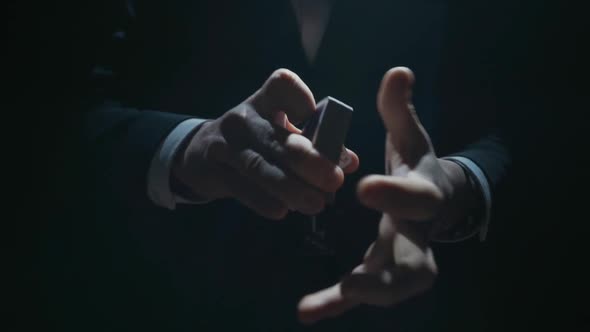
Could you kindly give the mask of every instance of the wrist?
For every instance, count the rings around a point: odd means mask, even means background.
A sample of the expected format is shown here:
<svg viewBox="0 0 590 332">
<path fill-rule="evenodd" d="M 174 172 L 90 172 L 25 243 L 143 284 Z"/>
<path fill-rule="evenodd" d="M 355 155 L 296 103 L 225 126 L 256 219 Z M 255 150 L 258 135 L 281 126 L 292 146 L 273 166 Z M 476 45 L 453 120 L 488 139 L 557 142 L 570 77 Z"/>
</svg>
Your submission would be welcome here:
<svg viewBox="0 0 590 332">
<path fill-rule="evenodd" d="M 182 197 L 189 200 L 199 200 L 198 196 L 194 192 L 187 184 L 186 164 L 187 164 L 189 150 L 191 143 L 197 138 L 195 137 L 202 128 L 207 125 L 209 121 L 205 121 L 188 134 L 180 144 L 174 156 L 173 156 L 169 180 L 171 192 L 178 196 Z"/>
<path fill-rule="evenodd" d="M 483 209 L 483 198 L 481 193 L 476 184 L 471 178 L 468 172 L 458 163 L 451 160 L 439 159 L 439 162 L 449 181 L 451 188 L 445 215 L 442 217 L 444 226 L 444 230 L 452 229 L 459 224 L 469 219 Z"/>
<path fill-rule="evenodd" d="M 187 142 L 187 137 L 191 137 L 194 132 L 204 121 L 203 119 L 193 118 L 187 118 L 176 125 L 164 138 L 154 153 L 150 163 L 147 178 L 147 195 L 155 205 L 172 210 L 174 210 L 176 205 L 179 201 L 175 196 L 171 189 L 171 178 L 175 157 L 179 156 L 179 148 L 183 143 Z"/>
</svg>

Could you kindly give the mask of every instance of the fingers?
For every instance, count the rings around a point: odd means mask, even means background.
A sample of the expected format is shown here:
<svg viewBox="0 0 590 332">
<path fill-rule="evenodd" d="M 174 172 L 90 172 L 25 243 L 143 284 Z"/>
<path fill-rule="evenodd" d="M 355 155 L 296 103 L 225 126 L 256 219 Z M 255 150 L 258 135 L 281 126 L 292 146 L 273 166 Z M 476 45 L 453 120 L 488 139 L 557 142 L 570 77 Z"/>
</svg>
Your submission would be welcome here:
<svg viewBox="0 0 590 332">
<path fill-rule="evenodd" d="M 252 149 L 257 152 L 267 160 L 294 174 L 311 187 L 326 192 L 335 192 L 342 184 L 344 180 L 343 170 L 319 154 L 308 139 L 301 135 L 291 133 L 283 128 L 274 126 L 251 109 L 245 107 L 225 115 L 221 128 L 222 133 L 228 143 L 235 150 Z"/>
<path fill-rule="evenodd" d="M 388 214 L 393 218 L 417 220 L 425 220 L 434 216 L 439 210 L 442 205 L 444 197 L 441 191 L 431 182 L 417 176 L 405 177 L 400 177 L 376 175 L 370 175 L 361 181 L 357 188 L 357 193 L 360 200 L 367 207 L 381 211 Z"/>
<path fill-rule="evenodd" d="M 342 155 L 340 160 L 339 165 L 345 174 L 349 174 L 354 172 L 358 169 L 359 165 L 359 159 L 357 154 L 350 150 L 345 148 Z M 296 134 L 302 134 L 302 130 L 293 125 L 288 119 L 287 115 L 284 112 L 280 111 L 275 114 L 273 120 L 274 125 L 284 128 L 289 132 Z"/>
<path fill-rule="evenodd" d="M 273 124 L 276 126 L 284 128 L 289 132 L 297 134 L 301 134 L 303 132 L 302 131 L 290 122 L 285 112 L 281 111 L 277 111 L 273 116 Z"/>
<path fill-rule="evenodd" d="M 435 273 L 427 268 L 414 269 L 404 266 L 399 266 L 394 268 L 387 268 L 375 273 L 354 273 L 344 278 L 341 284 L 341 292 L 348 301 L 379 306 L 391 306 L 402 302 L 431 288 L 435 277 Z"/>
<path fill-rule="evenodd" d="M 358 156 L 350 150 L 346 150 L 347 164 L 342 169 L 321 155 L 291 122 L 301 122 L 315 112 L 315 102 L 310 90 L 297 75 L 287 70 L 283 69 L 275 71 L 262 87 L 243 104 L 225 114 L 220 125 L 222 136 L 228 145 L 225 157 L 219 159 L 246 177 L 260 189 L 271 195 L 292 210 L 296 210 L 306 214 L 317 214 L 324 208 L 326 199 L 325 192 L 333 193 L 343 185 L 345 171 L 349 173 L 355 171 L 359 164 Z"/>
<path fill-rule="evenodd" d="M 305 184 L 295 177 L 288 174 L 280 168 L 270 163 L 258 153 L 250 149 L 245 149 L 230 155 L 228 159 L 229 164 L 241 174 L 267 193 L 268 196 L 274 197 L 290 209 L 311 215 L 319 213 L 325 207 L 325 196 L 319 191 L 310 186 Z"/>
<path fill-rule="evenodd" d="M 349 174 L 355 172 L 359 166 L 359 158 L 357 154 L 348 149 L 344 149 L 339 165 L 334 164 L 323 156 L 314 148 L 312 143 L 306 137 L 296 134 L 286 135 L 286 137 L 280 148 L 277 146 L 267 146 L 267 150 L 272 153 L 275 159 L 280 160 L 296 174 L 305 181 L 313 185 L 326 192 L 334 192 L 343 184 L 344 178 L 344 174 Z"/>
<path fill-rule="evenodd" d="M 343 163 L 342 156 L 340 162 L 340 166 L 345 174 L 350 174 L 356 171 L 358 168 L 360 164 L 359 158 L 357 154 L 351 150 L 345 148 L 345 154 L 344 158 L 346 158 L 346 160 L 344 164 Z"/>
<path fill-rule="evenodd" d="M 395 148 L 399 150 L 402 155 L 409 153 L 421 155 L 430 149 L 430 144 L 428 136 L 420 123 L 415 111 L 411 100 L 412 94 L 412 88 L 415 79 L 413 73 L 407 68 L 401 67 L 397 67 L 388 71 L 384 76 L 381 83 L 378 95 L 377 102 L 378 110 Z"/>
<path fill-rule="evenodd" d="M 300 321 L 309 324 L 319 320 L 339 315 L 360 304 L 367 304 L 381 306 L 390 306 L 402 302 L 427 290 L 432 287 L 437 272 L 434 263 L 422 261 L 406 265 L 405 261 L 400 264 L 392 265 L 386 269 L 382 267 L 372 272 L 365 264 L 354 269 L 353 273 L 347 276 L 339 283 L 331 287 L 306 296 L 300 302 L 298 308 Z"/>
<path fill-rule="evenodd" d="M 304 181 L 326 192 L 335 192 L 344 183 L 344 174 L 342 169 L 324 157 L 316 150 L 308 139 L 301 135 L 296 135 L 292 134 L 287 136 L 281 149 L 274 148 L 272 152 L 278 160 L 279 160 Z"/>
<path fill-rule="evenodd" d="M 305 324 L 311 324 L 319 320 L 339 315 L 354 307 L 360 303 L 346 298 L 345 298 L 342 292 L 340 283 L 333 286 L 305 296 L 298 304 L 298 313 L 300 321 Z"/>
<path fill-rule="evenodd" d="M 361 268 L 356 268 L 355 272 L 345 277 L 340 283 L 312 294 L 307 295 L 299 302 L 298 311 L 300 321 L 307 324 L 311 324 L 323 319 L 340 315 L 360 304 L 367 304 L 381 306 L 388 306 L 402 301 L 416 294 L 422 287 L 413 283 L 411 278 L 399 279 L 394 280 L 393 269 L 386 269 L 373 273 L 367 273 Z"/>
<path fill-rule="evenodd" d="M 364 262 L 362 266 L 361 264 L 362 270 L 356 272 L 371 272 L 379 270 L 383 266 L 387 265 L 388 263 L 393 261 L 393 243 L 392 245 L 393 238 L 393 234 L 390 236 L 383 236 L 380 234 L 375 242 L 369 247 L 364 256 Z M 387 223 L 380 223 L 380 229 Z"/>
<path fill-rule="evenodd" d="M 429 245 L 428 227 L 422 227 L 426 225 L 407 222 L 397 222 L 397 230 L 395 234 L 393 242 L 394 261 L 400 266 L 415 271 L 429 271 L 430 274 L 435 275 L 438 271 L 433 252 Z"/>
<path fill-rule="evenodd" d="M 412 122 L 410 109 L 412 106 L 412 89 L 415 79 L 411 70 L 404 67 L 397 67 L 387 71 L 382 80 L 378 93 L 377 106 L 386 127 L 389 132 L 395 132 L 399 129 L 404 127 Z"/>
<path fill-rule="evenodd" d="M 402 302 L 427 290 L 432 287 L 437 273 L 437 269 L 432 250 L 416 239 L 409 224 L 399 229 L 394 227 L 397 223 L 385 216 L 380 225 L 378 240 L 368 249 L 363 263 L 355 268 L 351 274 L 343 278 L 341 282 L 331 287 L 306 296 L 300 302 L 298 308 L 300 321 L 309 324 L 319 320 L 339 315 L 359 304 L 367 304 L 381 306 L 389 306 Z"/>
<path fill-rule="evenodd" d="M 393 276 L 391 270 L 382 270 L 375 273 L 353 273 L 343 279 L 341 283 L 341 290 L 345 298 L 358 303 L 363 303 L 372 305 L 385 306 L 393 304 L 396 299 L 396 294 L 392 291 L 393 281 Z"/>
<path fill-rule="evenodd" d="M 288 118 L 296 124 L 300 123 L 310 117 L 315 111 L 315 101 L 312 92 L 302 80 L 294 73 L 286 69 L 278 69 L 272 74 L 263 85 L 261 89 L 248 99 L 247 102 L 251 103 L 258 112 L 264 117 L 268 119 L 277 111 L 283 111 L 287 114 Z"/>
<path fill-rule="evenodd" d="M 258 214 L 266 218 L 276 220 L 283 219 L 286 215 L 288 211 L 287 207 L 279 200 L 257 186 L 251 181 L 229 168 L 224 174 L 224 182 L 230 195 Z"/>
</svg>

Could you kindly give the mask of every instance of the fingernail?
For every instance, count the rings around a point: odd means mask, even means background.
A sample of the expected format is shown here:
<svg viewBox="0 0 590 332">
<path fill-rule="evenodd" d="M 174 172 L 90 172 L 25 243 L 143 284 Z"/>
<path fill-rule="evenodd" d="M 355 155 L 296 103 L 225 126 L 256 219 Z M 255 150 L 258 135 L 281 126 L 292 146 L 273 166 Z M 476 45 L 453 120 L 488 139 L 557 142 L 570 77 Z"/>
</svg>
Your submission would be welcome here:
<svg viewBox="0 0 590 332">
<path fill-rule="evenodd" d="M 351 163 L 352 159 L 345 148 L 343 147 L 340 155 L 339 162 L 339 167 L 343 169 L 347 167 Z"/>
<path fill-rule="evenodd" d="M 278 126 L 285 128 L 287 127 L 287 118 L 286 114 L 282 111 L 278 111 L 277 113 L 276 111 L 273 117 L 273 123 Z"/>
</svg>

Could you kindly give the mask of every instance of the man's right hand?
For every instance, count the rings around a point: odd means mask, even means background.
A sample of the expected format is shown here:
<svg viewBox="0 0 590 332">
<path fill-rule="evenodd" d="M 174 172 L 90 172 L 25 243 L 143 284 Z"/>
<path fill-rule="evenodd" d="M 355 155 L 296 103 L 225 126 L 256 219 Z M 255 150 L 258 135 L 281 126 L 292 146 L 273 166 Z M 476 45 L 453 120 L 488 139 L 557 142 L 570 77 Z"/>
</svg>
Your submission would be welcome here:
<svg viewBox="0 0 590 332">
<path fill-rule="evenodd" d="M 208 200 L 231 197 L 236 199 L 262 216 L 271 219 L 282 219 L 291 210 L 312 215 L 324 210 L 326 193 L 335 192 L 344 182 L 344 173 L 354 172 L 358 167 L 359 161 L 354 152 L 347 150 L 351 161 L 344 171 L 321 155 L 291 122 L 299 123 L 310 117 L 315 111 L 315 102 L 311 91 L 297 75 L 285 69 L 279 69 L 273 73 L 260 89 L 242 103 L 215 120 L 204 123 L 184 148 L 179 151 L 172 169 L 172 177 L 199 197 Z"/>
</svg>

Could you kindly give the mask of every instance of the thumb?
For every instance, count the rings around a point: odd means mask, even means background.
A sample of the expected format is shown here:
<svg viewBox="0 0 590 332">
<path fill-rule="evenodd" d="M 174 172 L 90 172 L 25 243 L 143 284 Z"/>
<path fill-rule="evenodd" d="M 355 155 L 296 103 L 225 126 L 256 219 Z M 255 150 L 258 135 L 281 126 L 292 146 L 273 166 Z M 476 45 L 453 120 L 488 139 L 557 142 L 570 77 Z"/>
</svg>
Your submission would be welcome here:
<svg viewBox="0 0 590 332">
<path fill-rule="evenodd" d="M 412 153 L 412 155 L 424 155 L 430 148 L 430 144 L 428 136 L 420 123 L 411 100 L 412 96 L 412 89 L 415 79 L 411 70 L 404 67 L 396 67 L 388 71 L 384 76 L 381 83 L 378 95 L 377 102 L 378 110 L 389 134 L 390 139 L 393 144 L 395 149 L 399 151 L 402 156 L 407 153 Z"/>
<path fill-rule="evenodd" d="M 301 79 L 298 75 L 287 69 L 279 69 L 274 71 L 259 90 L 246 101 L 253 105 L 260 115 L 268 119 L 274 119 L 277 112 L 283 111 L 288 119 L 296 124 L 301 123 L 312 115 L 315 111 L 316 107 L 314 97 L 310 89 Z"/>
<path fill-rule="evenodd" d="M 357 188 L 357 194 L 362 204 L 372 209 L 378 210 L 388 214 L 392 217 L 397 219 L 428 220 L 437 214 L 443 202 L 444 197 L 441 191 L 431 182 L 419 177 L 414 177 L 408 178 L 377 175 L 370 175 L 360 181 Z"/>
</svg>

